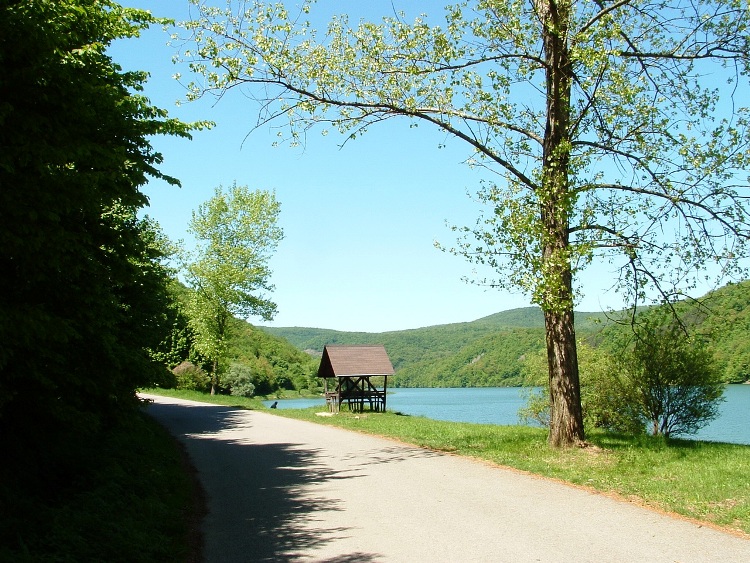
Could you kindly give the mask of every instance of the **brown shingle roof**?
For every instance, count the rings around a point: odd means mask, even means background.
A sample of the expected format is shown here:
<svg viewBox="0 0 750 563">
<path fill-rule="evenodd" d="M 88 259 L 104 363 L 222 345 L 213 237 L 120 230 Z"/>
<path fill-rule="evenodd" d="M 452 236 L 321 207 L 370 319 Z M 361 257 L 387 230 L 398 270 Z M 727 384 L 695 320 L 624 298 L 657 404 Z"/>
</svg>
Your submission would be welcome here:
<svg viewBox="0 0 750 563">
<path fill-rule="evenodd" d="M 317 377 L 368 376 L 374 376 L 393 375 L 394 371 L 393 367 L 385 349 L 383 345 L 325 345 Z"/>
</svg>

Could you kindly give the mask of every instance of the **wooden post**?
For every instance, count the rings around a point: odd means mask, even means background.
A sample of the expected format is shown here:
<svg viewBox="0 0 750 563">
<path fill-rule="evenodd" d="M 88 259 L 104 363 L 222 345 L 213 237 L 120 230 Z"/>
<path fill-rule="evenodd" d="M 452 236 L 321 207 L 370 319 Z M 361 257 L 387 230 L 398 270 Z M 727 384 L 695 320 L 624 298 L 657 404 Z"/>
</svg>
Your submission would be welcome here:
<svg viewBox="0 0 750 563">
<path fill-rule="evenodd" d="M 384 378 L 383 399 L 383 412 L 386 412 L 386 408 L 387 388 L 387 374 Z"/>
</svg>

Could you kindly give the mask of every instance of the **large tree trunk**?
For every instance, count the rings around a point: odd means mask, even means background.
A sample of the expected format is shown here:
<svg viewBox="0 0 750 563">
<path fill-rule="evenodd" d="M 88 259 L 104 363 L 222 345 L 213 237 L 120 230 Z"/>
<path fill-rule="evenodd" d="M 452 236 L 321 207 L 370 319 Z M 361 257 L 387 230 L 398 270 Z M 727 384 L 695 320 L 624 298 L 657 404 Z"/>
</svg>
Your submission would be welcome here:
<svg viewBox="0 0 750 563">
<path fill-rule="evenodd" d="M 544 228 L 542 244 L 542 294 L 541 303 L 545 319 L 549 374 L 550 402 L 551 409 L 549 443 L 556 447 L 566 447 L 581 444 L 584 440 L 573 309 L 572 267 L 569 251 L 569 227 L 572 199 L 569 182 L 571 145 L 570 140 L 571 87 L 573 74 L 567 37 L 571 8 L 567 0 L 537 0 L 537 9 L 542 27 L 546 66 L 547 116 L 543 146 L 542 185 L 539 194 L 541 220 Z"/>
<path fill-rule="evenodd" d="M 549 373 L 550 405 L 550 418 L 549 445 L 556 447 L 567 447 L 583 444 L 585 438 L 582 413 L 573 310 L 561 313 L 545 312 L 546 337 Z"/>
<path fill-rule="evenodd" d="M 210 394 L 215 395 L 219 383 L 218 374 L 219 359 L 223 355 L 229 314 L 225 303 L 221 303 L 215 318 L 216 326 L 216 348 L 212 364 L 211 383 L 211 389 Z"/>
<path fill-rule="evenodd" d="M 215 395 L 216 391 L 216 387 L 218 382 L 217 379 L 218 361 L 214 360 L 212 364 L 211 380 L 211 384 L 210 395 Z"/>
</svg>

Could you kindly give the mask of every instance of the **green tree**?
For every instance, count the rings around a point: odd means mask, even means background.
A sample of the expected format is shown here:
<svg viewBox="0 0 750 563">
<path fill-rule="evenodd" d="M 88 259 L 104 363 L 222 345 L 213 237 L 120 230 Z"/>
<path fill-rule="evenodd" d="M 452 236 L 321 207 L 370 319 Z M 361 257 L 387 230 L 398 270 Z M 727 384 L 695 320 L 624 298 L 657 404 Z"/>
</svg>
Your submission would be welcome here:
<svg viewBox="0 0 750 563">
<path fill-rule="evenodd" d="M 253 376 L 251 368 L 245 364 L 233 363 L 226 372 L 223 377 L 222 383 L 229 388 L 231 395 L 248 397 L 252 397 L 255 391 L 255 386 L 253 382 Z"/>
<path fill-rule="evenodd" d="M 289 141 L 299 143 L 310 127 L 332 128 L 353 139 L 384 119 L 399 117 L 436 127 L 469 147 L 471 163 L 495 173 L 479 194 L 491 209 L 474 227 L 456 228 L 463 234 L 454 252 L 495 270 L 497 278 L 478 282 L 524 291 L 544 310 L 551 409 L 550 444 L 561 447 L 584 441 L 574 320 L 575 280 L 592 260 L 612 261 L 619 270 L 616 286 L 637 303 L 654 294 L 669 301 L 694 286 L 699 270 L 713 263 L 725 274 L 746 254 L 749 221 L 745 201 L 737 191 L 746 184 L 749 139 L 747 89 L 750 16 L 745 0 L 623 0 L 617 2 L 558 0 L 475 0 L 446 7 L 443 23 L 429 23 L 423 14 L 409 23 L 403 13 L 351 26 L 346 16 L 333 17 L 323 33 L 313 29 L 306 16 L 314 9 L 312 1 L 290 15 L 283 4 L 235 0 L 222 10 L 198 0 L 194 0 L 198 17 L 184 25 L 190 33 L 185 56 L 202 79 L 191 96 L 222 95 L 236 86 L 251 89 L 248 97 L 261 98 L 259 125 L 278 118 L 288 120 Z"/>
<path fill-rule="evenodd" d="M 189 322 L 187 307 L 189 300 L 189 291 L 176 278 L 172 278 L 168 286 L 170 301 L 164 315 L 164 321 L 169 330 L 157 347 L 151 351 L 152 357 L 161 364 L 172 369 L 187 359 L 196 359 L 191 356 L 194 338 Z"/>
<path fill-rule="evenodd" d="M 166 293 L 167 273 L 156 238 L 158 226 L 137 216 L 148 200 L 140 189 L 151 176 L 177 185 L 178 181 L 157 171 L 163 157 L 150 146 L 149 137 L 160 134 L 188 137 L 192 126 L 169 118 L 140 94 L 146 73 L 124 72 L 105 52 L 113 40 L 137 37 L 141 30 L 158 21 L 144 11 L 127 9 L 107 0 L 0 1 L 0 209 L 0 341 L 0 421 L 17 436 L 49 436 L 63 428 L 95 428 L 98 422 L 135 403 L 135 389 L 159 379 L 164 368 L 153 362 L 148 352 L 163 339 L 163 312 L 169 301 Z"/>
<path fill-rule="evenodd" d="M 639 420 L 642 428 L 648 423 L 654 435 L 687 434 L 694 433 L 708 422 L 717 416 L 724 389 L 720 374 L 709 351 L 701 341 L 688 336 L 681 325 L 660 311 L 644 316 L 635 326 L 633 343 L 626 352 L 621 363 L 621 379 L 623 391 L 620 395 L 621 410 L 629 414 L 630 421 Z"/>
<path fill-rule="evenodd" d="M 609 345 L 612 351 L 579 343 L 581 378 L 581 391 L 585 423 L 590 426 L 630 434 L 644 433 L 648 426 L 654 435 L 692 434 L 716 416 L 724 389 L 722 378 L 712 354 L 700 339 L 688 336 L 683 325 L 677 321 L 669 307 L 665 306 L 639 314 L 630 329 L 622 326 L 616 342 Z M 545 425 L 549 423 L 549 404 L 541 356 L 530 355 L 524 363 L 526 385 L 535 386 L 529 390 L 527 404 L 519 412 L 520 418 Z"/>
<path fill-rule="evenodd" d="M 190 321 L 195 334 L 195 345 L 200 353 L 212 363 L 211 393 L 214 394 L 219 383 L 220 363 L 224 357 L 233 316 L 243 317 L 258 316 L 266 320 L 272 319 L 277 307 L 266 295 L 274 289 L 270 282 L 271 271 L 268 262 L 284 234 L 277 224 L 280 206 L 272 192 L 260 190 L 252 191 L 247 187 L 235 184 L 225 192 L 221 186 L 216 188 L 213 197 L 193 212 L 189 230 L 198 242 L 194 256 L 190 258 L 186 270 L 188 285 L 193 291 L 190 307 Z"/>
<path fill-rule="evenodd" d="M 210 387 L 211 378 L 198 366 L 189 361 L 184 361 L 173 368 L 172 372 L 175 378 L 175 386 L 177 389 L 196 390 L 203 392 L 207 391 Z"/>
</svg>

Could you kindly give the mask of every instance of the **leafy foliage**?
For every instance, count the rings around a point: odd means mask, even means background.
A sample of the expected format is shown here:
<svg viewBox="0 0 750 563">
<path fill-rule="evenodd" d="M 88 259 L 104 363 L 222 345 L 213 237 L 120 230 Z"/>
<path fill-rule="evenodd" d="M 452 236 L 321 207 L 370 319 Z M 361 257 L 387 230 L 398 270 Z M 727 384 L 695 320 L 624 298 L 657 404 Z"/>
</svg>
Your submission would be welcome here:
<svg viewBox="0 0 750 563">
<path fill-rule="evenodd" d="M 723 386 L 709 352 L 700 340 L 686 335 L 683 328 L 672 319 L 664 319 L 664 311 L 656 310 L 642 317 L 635 327 L 632 347 L 627 350 L 623 358 L 620 381 L 620 401 L 615 404 L 622 412 L 631 413 L 629 418 L 650 423 L 653 435 L 687 434 L 694 433 L 709 421 L 716 417 L 723 392 Z"/>
<path fill-rule="evenodd" d="M 484 387 L 521 385 L 523 381 L 520 369 L 526 354 L 544 349 L 544 331 L 540 329 L 517 329 L 512 331 L 506 330 L 484 336 L 462 347 L 455 353 L 441 360 L 406 367 L 400 370 L 394 380 L 394 385 L 408 387 Z"/>
<path fill-rule="evenodd" d="M 168 284 L 169 303 L 167 308 L 164 312 L 165 324 L 169 329 L 157 347 L 151 350 L 151 356 L 157 361 L 171 370 L 186 360 L 201 362 L 197 351 L 193 349 L 194 334 L 190 326 L 187 308 L 188 300 L 188 289 L 176 279 L 172 277 Z"/>
<path fill-rule="evenodd" d="M 271 335 L 249 324 L 235 319 L 235 324 L 228 346 L 228 357 L 232 363 L 246 366 L 252 373 L 251 381 L 255 387 L 255 394 L 268 395 L 280 389 L 289 389 L 318 391 L 322 385 L 316 376 L 319 362 L 319 358 L 299 350 L 282 338 Z"/>
<path fill-rule="evenodd" d="M 610 344 L 609 350 L 602 347 L 594 349 L 583 343 L 579 343 L 583 413 L 587 425 L 628 434 L 639 434 L 645 432 L 648 425 L 654 435 L 687 434 L 694 433 L 716 416 L 724 389 L 720 374 L 716 367 L 713 355 L 699 338 L 689 336 L 667 307 L 645 310 L 635 318 L 630 330 L 621 327 L 618 341 Z M 539 387 L 529 393 L 528 404 L 519 412 L 523 418 L 546 424 L 549 418 L 549 390 L 540 358 L 536 356 L 524 366 L 527 384 Z"/>
<path fill-rule="evenodd" d="M 732 283 L 713 291 L 697 299 L 687 299 L 674 304 L 674 312 L 679 318 L 684 327 L 696 338 L 702 340 L 710 353 L 722 381 L 726 383 L 743 383 L 750 380 L 750 338 L 750 280 L 737 283 Z M 602 330 L 589 337 L 589 341 L 594 345 L 614 350 L 620 342 L 631 334 L 630 323 L 633 311 L 624 311 L 613 317 L 613 322 L 602 328 Z"/>
<path fill-rule="evenodd" d="M 164 369 L 149 356 L 165 335 L 168 272 L 163 265 L 157 225 L 136 215 L 148 202 L 139 189 L 152 176 L 176 185 L 178 180 L 162 175 L 156 168 L 162 159 L 147 139 L 157 134 L 188 137 L 193 126 L 171 119 L 140 94 L 146 74 L 122 71 L 105 52 L 114 39 L 136 37 L 140 30 L 157 21 L 146 12 L 125 9 L 111 1 L 68 0 L 56 1 L 0 2 L 0 176 L 0 266 L 3 272 L 0 290 L 0 417 L 7 428 L 13 419 L 19 431 L 38 432 L 40 426 L 89 428 L 135 402 L 134 389 L 162 379 Z"/>
<path fill-rule="evenodd" d="M 702 300 L 700 305 L 694 305 L 693 323 L 690 328 L 706 341 L 724 381 L 730 383 L 741 383 L 750 380 L 750 345 L 748 337 L 750 333 L 750 281 L 737 284 L 732 284 L 711 293 Z"/>
<path fill-rule="evenodd" d="M 235 366 L 252 373 L 249 380 L 255 388 L 254 393 L 260 395 L 270 395 L 281 389 L 289 389 L 318 391 L 322 385 L 316 376 L 319 358 L 297 349 L 285 339 L 260 330 L 247 322 L 231 316 L 228 323 L 223 361 L 228 369 Z M 194 330 L 190 327 L 189 306 L 193 292 L 175 279 L 170 288 L 177 301 L 171 310 L 179 311 L 167 340 L 163 343 L 164 349 L 158 356 L 174 375 L 174 380 L 160 382 L 158 386 L 164 388 L 175 387 L 179 389 L 209 391 L 211 387 L 211 376 L 207 371 L 213 367 L 212 361 L 204 356 L 196 346 Z M 221 380 L 215 391 L 230 393 L 235 391 L 231 375 L 229 380 Z"/>
<path fill-rule="evenodd" d="M 173 387 L 184 390 L 208 391 L 210 388 L 211 378 L 203 369 L 189 361 L 184 361 L 173 368 L 172 372 L 174 376 L 174 383 L 164 387 Z"/>
<path fill-rule="evenodd" d="M 273 289 L 269 282 L 271 272 L 267 263 L 284 234 L 276 223 L 281 208 L 273 193 L 260 190 L 252 191 L 247 186 L 239 186 L 235 184 L 225 192 L 222 187 L 217 187 L 213 197 L 202 205 L 193 214 L 190 224 L 190 231 L 198 241 L 195 257 L 190 260 L 186 268 L 188 283 L 191 288 L 188 317 L 194 332 L 194 345 L 201 354 L 211 361 L 212 394 L 219 383 L 219 364 L 226 354 L 226 346 L 233 315 L 246 317 L 258 315 L 267 320 L 273 317 L 277 306 L 263 294 Z"/>
<path fill-rule="evenodd" d="M 604 349 L 591 347 L 584 342 L 579 342 L 578 347 L 581 384 L 581 397 L 584 420 L 587 428 L 603 428 L 612 429 L 631 434 L 643 433 L 644 423 L 637 417 L 632 416 L 632 411 L 625 403 L 623 390 L 619 384 L 619 365 L 614 356 Z M 529 356 L 523 362 L 524 385 L 528 387 L 526 405 L 519 410 L 519 417 L 523 420 L 545 426 L 549 426 L 550 412 L 549 383 L 543 350 Z"/>
<path fill-rule="evenodd" d="M 252 397 L 255 392 L 255 386 L 253 382 L 253 372 L 247 365 L 235 363 L 230 366 L 223 376 L 223 384 L 230 389 L 230 394 L 235 396 Z"/>
</svg>

